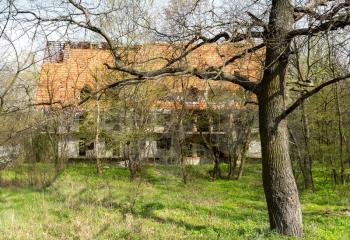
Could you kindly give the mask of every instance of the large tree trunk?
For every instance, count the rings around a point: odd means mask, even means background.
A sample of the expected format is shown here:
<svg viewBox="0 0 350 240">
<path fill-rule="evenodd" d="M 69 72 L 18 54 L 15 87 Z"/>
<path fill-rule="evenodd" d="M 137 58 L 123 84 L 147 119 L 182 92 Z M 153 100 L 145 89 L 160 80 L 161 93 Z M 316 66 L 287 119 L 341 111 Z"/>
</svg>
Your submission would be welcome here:
<svg viewBox="0 0 350 240">
<path fill-rule="evenodd" d="M 292 172 L 292 168 L 289 154 L 287 129 L 285 121 L 281 122 L 276 130 L 273 130 L 267 126 L 271 125 L 274 119 L 272 116 L 279 110 L 273 106 L 278 103 L 267 103 L 260 100 L 260 134 L 262 147 L 263 169 L 263 183 L 268 209 L 271 228 L 276 230 L 282 234 L 298 236 L 303 236 L 301 210 L 299 201 L 298 192 L 294 177 Z"/>
<path fill-rule="evenodd" d="M 266 35 L 267 39 L 265 68 L 258 97 L 259 103 L 259 123 L 262 151 L 263 179 L 263 183 L 267 204 L 271 229 L 275 229 L 280 233 L 286 235 L 299 236 L 303 236 L 302 217 L 297 187 L 293 175 L 289 152 L 287 124 L 286 119 L 277 123 L 278 116 L 285 110 L 286 84 L 285 78 L 288 60 L 290 53 L 289 47 L 290 41 L 287 36 L 288 32 L 292 29 L 294 21 L 293 16 L 293 7 L 289 0 L 273 0 L 269 23 L 269 30 Z"/>
</svg>

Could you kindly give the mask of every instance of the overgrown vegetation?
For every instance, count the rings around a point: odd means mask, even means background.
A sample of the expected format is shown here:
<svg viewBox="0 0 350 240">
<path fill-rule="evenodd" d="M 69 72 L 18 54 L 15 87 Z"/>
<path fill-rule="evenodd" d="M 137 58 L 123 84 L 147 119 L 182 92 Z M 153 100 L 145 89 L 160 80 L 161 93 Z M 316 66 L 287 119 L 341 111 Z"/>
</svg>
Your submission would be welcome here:
<svg viewBox="0 0 350 240">
<path fill-rule="evenodd" d="M 146 170 L 145 178 L 130 182 L 127 169 L 109 165 L 103 166 L 103 176 L 97 177 L 94 164 L 72 164 L 47 188 L 11 188 L 1 189 L 0 196 L 1 201 L 0 214 L 0 235 L 6 239 L 200 239 L 283 239 L 280 235 L 269 230 L 268 219 L 261 178 L 261 163 L 255 162 L 247 164 L 245 174 L 239 181 L 218 180 L 214 182 L 208 182 L 210 165 L 191 166 L 189 171 L 190 181 L 186 186 L 182 182 L 181 169 L 175 166 L 149 166 Z M 325 174 L 324 169 L 315 166 L 314 170 L 315 192 L 307 191 L 302 192 L 301 196 L 305 225 L 305 239 L 349 239 L 350 211 L 350 197 L 349 184 L 334 187 L 328 179 L 329 173 Z M 3 173 L 2 178 L 11 178 L 12 173 L 19 169 L 7 169 Z"/>
<path fill-rule="evenodd" d="M 260 210 L 267 208 L 271 230 L 285 236 L 304 237 L 304 226 L 299 190 L 303 193 L 306 238 L 348 239 L 345 227 L 349 220 L 348 196 L 350 156 L 349 138 L 350 20 L 350 0 L 320 0 L 298 1 L 285 0 L 257 1 L 174 0 L 164 1 L 142 0 L 129 1 L 115 0 L 102 1 L 74 0 L 0 0 L 0 156 L 1 184 L 8 187 L 3 194 L 3 236 L 10 238 L 91 238 L 124 238 L 128 239 L 163 238 L 239 238 L 282 238 L 267 230 L 266 217 Z M 258 139 L 262 167 L 251 165 L 241 182 L 229 180 L 241 178 L 250 146 Z M 98 178 L 92 174 L 90 165 L 65 167 L 68 159 L 95 159 Z M 103 174 L 101 162 L 107 159 L 122 162 L 129 171 L 130 184 L 124 170 L 110 167 Z M 149 167 L 146 163 L 151 160 L 165 163 L 163 167 Z M 215 83 L 229 88 L 219 93 L 211 84 Z M 193 167 L 189 165 L 209 162 L 213 162 L 212 171 L 209 166 Z M 256 172 L 260 167 L 262 174 L 262 187 Z M 244 92 L 242 101 L 237 101 L 238 91 Z M 230 163 L 229 171 L 224 172 L 223 163 Z M 201 88 L 195 81 L 208 84 Z M 13 187 L 28 187 L 24 191 Z"/>
</svg>

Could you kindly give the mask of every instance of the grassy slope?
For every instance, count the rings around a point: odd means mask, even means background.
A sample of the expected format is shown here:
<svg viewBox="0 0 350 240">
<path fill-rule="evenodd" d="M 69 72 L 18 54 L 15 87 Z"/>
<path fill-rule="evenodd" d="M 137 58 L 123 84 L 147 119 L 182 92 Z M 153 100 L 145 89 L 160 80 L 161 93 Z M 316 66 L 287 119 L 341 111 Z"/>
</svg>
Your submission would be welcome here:
<svg viewBox="0 0 350 240">
<path fill-rule="evenodd" d="M 208 182 L 206 174 L 207 166 L 194 168 L 197 178 L 187 185 L 183 185 L 175 167 L 159 167 L 147 169 L 147 181 L 129 183 L 127 170 L 114 167 L 104 169 L 104 176 L 95 177 L 94 165 L 71 165 L 50 187 L 43 190 L 17 189 L 0 189 L 0 239 L 282 239 L 278 235 L 268 230 L 268 222 L 260 175 L 261 168 L 260 164 L 249 164 L 245 176 L 239 181 L 229 181 L 221 180 L 214 182 Z M 301 196 L 303 208 L 306 239 L 350 239 L 350 194 L 349 185 L 335 189 L 321 181 L 323 177 L 316 184 L 325 186 L 315 193 L 303 192 Z"/>
</svg>

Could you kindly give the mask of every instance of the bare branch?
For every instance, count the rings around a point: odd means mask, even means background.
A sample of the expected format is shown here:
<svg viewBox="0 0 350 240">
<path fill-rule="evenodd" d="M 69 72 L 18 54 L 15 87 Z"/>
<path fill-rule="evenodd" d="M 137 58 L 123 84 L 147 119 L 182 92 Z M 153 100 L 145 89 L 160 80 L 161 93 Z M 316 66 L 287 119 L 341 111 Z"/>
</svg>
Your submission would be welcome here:
<svg viewBox="0 0 350 240">
<path fill-rule="evenodd" d="M 267 24 L 262 20 L 256 16 L 252 13 L 251 12 L 247 12 L 247 14 L 251 17 L 254 22 L 254 25 L 262 27 L 266 30 L 267 28 Z"/>
<path fill-rule="evenodd" d="M 254 52 L 264 47 L 265 45 L 265 43 L 262 43 L 260 44 L 247 49 L 243 52 L 239 54 L 235 55 L 226 61 L 224 61 L 226 62 L 222 65 L 225 66 L 229 64 L 232 63 L 238 59 L 239 59 L 250 53 Z"/>
<path fill-rule="evenodd" d="M 350 74 L 346 74 L 348 75 L 341 76 L 325 82 L 321 84 L 313 89 L 305 93 L 299 98 L 282 113 L 277 117 L 275 122 L 277 126 L 278 124 L 278 123 L 284 119 L 291 113 L 307 99 L 320 91 L 325 87 L 340 81 L 345 80 L 349 80 L 350 76 Z"/>
<path fill-rule="evenodd" d="M 350 12 L 348 12 L 348 13 L 337 16 L 326 22 L 320 24 L 320 25 L 308 28 L 305 28 L 293 30 L 289 32 L 288 37 L 291 39 L 297 36 L 310 35 L 316 34 L 320 32 L 327 31 L 336 30 L 340 28 L 343 28 L 350 25 Z"/>
<path fill-rule="evenodd" d="M 318 16 L 318 15 L 314 9 L 320 6 L 325 6 L 327 3 L 335 1 L 333 0 L 312 0 L 303 7 L 295 7 L 294 9 L 295 15 L 295 19 L 296 21 L 300 19 L 307 14 L 313 16 Z"/>
</svg>

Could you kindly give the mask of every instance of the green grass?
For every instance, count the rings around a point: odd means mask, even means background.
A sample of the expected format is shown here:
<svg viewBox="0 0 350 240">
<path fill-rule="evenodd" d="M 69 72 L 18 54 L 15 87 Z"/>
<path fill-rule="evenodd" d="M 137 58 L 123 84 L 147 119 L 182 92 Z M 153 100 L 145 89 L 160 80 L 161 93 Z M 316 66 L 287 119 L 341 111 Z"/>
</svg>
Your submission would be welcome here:
<svg viewBox="0 0 350 240">
<path fill-rule="evenodd" d="M 163 166 L 149 167 L 145 179 L 130 183 L 128 179 L 128 170 L 116 167 L 103 168 L 103 176 L 97 178 L 93 165 L 81 164 L 70 165 L 50 186 L 43 189 L 17 188 L 2 188 L 0 192 L 0 239 L 140 239 L 288 239 L 268 230 L 268 221 L 260 174 L 262 166 L 256 164 L 248 164 L 244 177 L 238 181 L 219 180 L 215 182 L 208 181 L 207 171 L 211 166 L 198 166 L 193 168 L 191 182 L 186 185 L 182 184 L 179 170 L 175 167 Z M 349 185 L 335 188 L 324 180 L 321 172 L 316 178 L 317 191 L 315 193 L 307 191 L 301 192 L 305 233 L 305 239 L 350 239 L 350 194 Z M 9 172 L 3 176 L 12 176 Z"/>
</svg>

